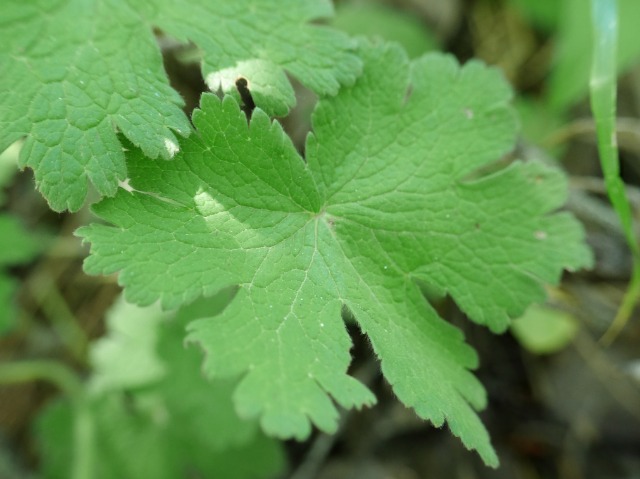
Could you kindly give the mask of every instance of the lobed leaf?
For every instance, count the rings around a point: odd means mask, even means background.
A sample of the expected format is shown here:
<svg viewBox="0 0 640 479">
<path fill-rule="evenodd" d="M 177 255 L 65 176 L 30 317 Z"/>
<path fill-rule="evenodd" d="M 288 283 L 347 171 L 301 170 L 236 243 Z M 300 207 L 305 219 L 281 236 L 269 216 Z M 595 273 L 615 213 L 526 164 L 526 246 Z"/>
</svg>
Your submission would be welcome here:
<svg viewBox="0 0 640 479">
<path fill-rule="evenodd" d="M 127 175 L 125 156 L 116 135 L 120 131 L 151 158 L 172 158 L 179 148 L 175 133 L 186 137 L 190 132 L 189 122 L 181 110 L 183 100 L 169 85 L 152 28 L 157 27 L 181 40 L 195 42 L 203 53 L 203 72 L 212 89 L 235 90 L 235 80 L 240 76 L 247 78 L 257 104 L 273 114 L 284 114 L 294 102 L 293 91 L 283 71 L 289 72 L 318 94 L 334 94 L 342 83 L 352 83 L 360 68 L 359 60 L 349 51 L 352 47 L 346 35 L 308 22 L 332 13 L 328 0 L 215 1 L 121 0 L 41 0 L 27 3 L 17 0 L 5 0 L 0 10 L 0 152 L 24 135 L 28 137 L 20 156 L 20 166 L 34 169 L 37 186 L 55 210 L 77 210 L 83 205 L 90 182 L 100 195 L 112 196 Z"/>
<path fill-rule="evenodd" d="M 243 417 L 259 417 L 264 430 L 279 437 L 308 437 L 311 422 L 329 433 L 337 427 L 337 412 L 331 399 L 346 408 L 373 404 L 374 396 L 347 373 L 351 343 L 339 314 L 344 306 L 351 311 L 380 358 L 383 371 L 399 398 L 437 426 L 447 421 L 453 433 L 491 465 L 498 463 L 485 429 L 474 411 L 486 405 L 485 391 L 471 372 L 478 360 L 458 329 L 441 319 L 421 294 L 419 282 L 449 293 L 471 319 L 500 332 L 532 302 L 543 298 L 543 282 L 557 282 L 563 268 L 576 269 L 591 261 L 579 224 L 567 213 L 554 213 L 564 200 L 565 184 L 561 172 L 539 164 L 517 162 L 488 174 L 480 172 L 513 148 L 517 125 L 509 103 L 511 92 L 498 72 L 473 61 L 461 68 L 450 56 L 428 55 L 411 63 L 397 46 L 361 46 L 365 70 L 354 86 L 341 90 L 335 98 L 321 100 L 313 117 L 314 134 L 307 139 L 305 163 L 279 126 L 257 108 L 249 125 L 234 99 L 205 96 L 193 119 L 198 132 L 183 143 L 183 150 L 171 164 L 146 160 L 138 150 L 129 152 L 132 192 L 123 191 L 95 206 L 94 211 L 111 225 L 90 225 L 77 233 L 93 244 L 85 268 L 90 274 L 118 272 L 129 299 L 144 305 L 159 299 L 169 309 L 232 284 L 241 286 L 234 300 L 220 315 L 191 322 L 189 340 L 198 342 L 206 353 L 205 370 L 211 377 L 241 377 L 234 395 L 236 409 Z"/>
</svg>

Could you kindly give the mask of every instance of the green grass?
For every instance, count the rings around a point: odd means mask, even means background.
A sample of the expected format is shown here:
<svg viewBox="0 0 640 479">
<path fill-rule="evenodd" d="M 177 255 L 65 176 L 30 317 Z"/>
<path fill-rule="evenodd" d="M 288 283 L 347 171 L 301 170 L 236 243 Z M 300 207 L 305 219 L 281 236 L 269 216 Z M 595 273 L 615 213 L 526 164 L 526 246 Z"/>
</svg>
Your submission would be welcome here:
<svg viewBox="0 0 640 479">
<path fill-rule="evenodd" d="M 610 344 L 617 336 L 627 323 L 640 297 L 640 250 L 633 226 L 633 217 L 630 205 L 626 196 L 624 183 L 620 177 L 620 173 L 616 132 L 616 62 L 618 26 L 617 0 L 592 0 L 592 13 L 594 33 L 594 53 L 590 81 L 591 105 L 596 125 L 600 160 L 608 196 L 621 222 L 625 237 L 633 256 L 633 268 L 632 279 L 614 320 L 601 339 L 602 344 Z"/>
</svg>

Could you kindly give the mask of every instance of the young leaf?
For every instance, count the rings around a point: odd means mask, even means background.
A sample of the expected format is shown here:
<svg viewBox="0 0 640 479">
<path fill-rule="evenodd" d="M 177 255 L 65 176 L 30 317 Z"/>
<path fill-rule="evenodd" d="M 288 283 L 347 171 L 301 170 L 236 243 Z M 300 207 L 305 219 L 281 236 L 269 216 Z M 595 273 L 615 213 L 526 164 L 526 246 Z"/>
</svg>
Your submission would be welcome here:
<svg viewBox="0 0 640 479">
<path fill-rule="evenodd" d="M 330 397 L 345 408 L 370 404 L 375 400 L 367 389 L 347 374 L 350 341 L 340 316 L 342 306 L 349 308 L 381 359 L 383 372 L 401 400 L 438 426 L 446 420 L 452 431 L 493 466 L 498 462 L 485 430 L 474 411 L 485 406 L 485 391 L 469 370 L 477 365 L 477 357 L 456 328 L 442 320 L 422 296 L 417 282 L 425 282 L 451 295 L 472 319 L 500 332 L 507 326 L 509 317 L 522 313 L 528 304 L 543 297 L 542 282 L 557 282 L 563 267 L 574 269 L 590 262 L 579 224 L 567 213 L 552 213 L 564 200 L 565 185 L 562 173 L 536 163 L 515 163 L 492 174 L 469 179 L 475 171 L 499 158 L 512 147 L 517 125 L 508 103 L 511 92 L 498 72 L 472 61 L 461 69 L 451 57 L 430 54 L 410 64 L 400 48 L 362 46 L 365 71 L 352 88 L 343 89 L 335 98 L 321 100 L 313 119 L 314 134 L 308 139 L 306 164 L 278 125 L 256 108 L 249 125 L 234 99 L 206 96 L 192 118 L 199 133 L 184 142 L 182 153 L 171 163 L 149 161 L 138 151 L 129 152 L 132 193 L 123 191 L 97 205 L 94 212 L 114 226 L 94 224 L 77 233 L 92 243 L 92 253 L 84 265 L 90 274 L 119 272 L 129 300 L 146 305 L 160 298 L 165 307 L 172 308 L 232 284 L 241 285 L 238 294 L 220 316 L 194 321 L 188 336 L 206 351 L 205 371 L 215 377 L 243 376 L 233 398 L 241 416 L 259 417 L 266 432 L 283 437 L 307 437 L 311 421 L 325 431 L 335 431 L 337 414 Z"/>
<path fill-rule="evenodd" d="M 230 299 L 226 291 L 215 297 L 203 299 L 174 314 L 164 314 L 156 307 L 141 308 L 119 301 L 110 313 L 108 320 L 109 334 L 92 345 L 93 373 L 89 384 L 91 391 L 86 413 L 94 426 L 90 431 L 91 457 L 94 463 L 92 478 L 171 479 L 185 476 L 186 470 L 196 477 L 206 477 L 243 479 L 269 477 L 283 468 L 283 455 L 278 443 L 261 435 L 255 423 L 240 420 L 234 412 L 231 401 L 235 381 L 214 381 L 212 385 L 202 377 L 199 367 L 200 357 L 196 350 L 185 350 L 183 340 L 185 323 L 205 310 L 209 313 L 219 311 Z M 45 476 L 49 478 L 70 478 L 73 450 L 71 408 L 69 403 L 58 403 L 44 410 L 38 424 Z"/>
<path fill-rule="evenodd" d="M 19 0 L 3 0 L 0 10 L 0 152 L 24 135 L 29 135 L 20 157 L 20 165 L 34 169 L 37 186 L 55 210 L 77 210 L 83 205 L 89 181 L 101 195 L 114 195 L 119 181 L 127 177 L 123 151 L 116 135 L 116 128 L 150 157 L 172 158 L 178 149 L 175 133 L 189 135 L 189 122 L 181 110 L 182 99 L 168 84 L 152 29 L 154 25 L 182 40 L 195 42 L 203 53 L 203 72 L 212 89 L 233 90 L 238 75 L 248 79 L 255 103 L 272 114 L 284 114 L 294 101 L 293 91 L 284 73 L 285 69 L 318 94 L 335 93 L 341 83 L 352 83 L 360 68 L 359 60 L 350 52 L 351 44 L 344 34 L 307 22 L 332 13 L 329 0 L 275 0 L 256 2 L 246 0 L 188 1 L 150 0 L 135 2 L 123 0 L 43 0 L 25 3 Z"/>
</svg>

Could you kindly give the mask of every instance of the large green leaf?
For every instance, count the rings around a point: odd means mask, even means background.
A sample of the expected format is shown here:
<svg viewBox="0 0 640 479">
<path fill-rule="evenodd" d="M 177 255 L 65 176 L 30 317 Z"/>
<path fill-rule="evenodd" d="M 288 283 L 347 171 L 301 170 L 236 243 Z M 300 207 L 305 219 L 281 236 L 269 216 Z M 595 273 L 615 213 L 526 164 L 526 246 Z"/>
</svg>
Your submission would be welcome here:
<svg viewBox="0 0 640 479">
<path fill-rule="evenodd" d="M 399 47 L 362 47 L 366 70 L 353 87 L 344 89 L 334 98 L 321 100 L 313 118 L 314 134 L 307 139 L 305 163 L 278 124 L 256 109 L 249 126 L 234 99 L 206 96 L 192 118 L 199 133 L 188 139 L 173 162 L 148 161 L 137 150 L 129 153 L 132 192 L 123 191 L 97 205 L 94 212 L 112 225 L 95 224 L 78 231 L 93 246 L 85 268 L 93 274 L 119 272 L 129 300 L 146 305 L 158 299 L 169 309 L 236 283 L 241 289 L 223 314 L 191 323 L 189 337 L 206 351 L 205 370 L 212 377 L 242 377 L 234 396 L 236 409 L 243 417 L 259 417 L 266 432 L 281 437 L 307 437 L 311 421 L 325 431 L 336 431 L 337 412 L 331 398 L 345 408 L 372 404 L 373 394 L 348 374 L 350 340 L 341 318 L 341 308 L 348 307 L 380 357 L 383 371 L 400 400 L 437 425 L 445 423 L 489 464 L 498 463 L 488 437 L 474 410 L 485 406 L 485 391 L 469 370 L 477 366 L 477 357 L 456 328 L 441 319 L 421 294 L 419 282 L 448 293 L 472 319 L 500 332 L 533 301 L 544 298 L 543 282 L 557 282 L 563 268 L 575 269 L 590 262 L 580 226 L 568 213 L 554 213 L 564 200 L 566 186 L 562 173 L 537 163 L 515 163 L 486 175 L 478 172 L 512 149 L 517 125 L 509 104 L 510 90 L 499 73 L 474 61 L 461 68 L 450 56 L 430 55 L 410 63 Z"/>
<path fill-rule="evenodd" d="M 332 13 L 328 0 L 200 0 L 196 1 L 142 0 L 42 0 L 36 1 L 4 0 L 0 8 L 0 152 L 22 136 L 28 135 L 19 163 L 34 170 L 37 186 L 55 210 L 77 210 L 83 204 L 90 182 L 101 195 L 114 195 L 120 181 L 127 177 L 124 154 L 116 135 L 117 129 L 150 157 L 172 158 L 179 148 L 175 134 L 189 135 L 189 122 L 181 110 L 182 99 L 168 84 L 161 57 L 153 32 L 154 25 L 181 40 L 195 42 L 203 53 L 203 72 L 212 89 L 235 90 L 235 80 L 240 76 L 247 78 L 256 103 L 271 114 L 284 114 L 294 102 L 293 91 L 285 74 L 285 69 L 318 94 L 334 94 L 341 83 L 352 83 L 360 68 L 360 61 L 350 52 L 351 44 L 344 34 L 308 22 Z"/>
</svg>

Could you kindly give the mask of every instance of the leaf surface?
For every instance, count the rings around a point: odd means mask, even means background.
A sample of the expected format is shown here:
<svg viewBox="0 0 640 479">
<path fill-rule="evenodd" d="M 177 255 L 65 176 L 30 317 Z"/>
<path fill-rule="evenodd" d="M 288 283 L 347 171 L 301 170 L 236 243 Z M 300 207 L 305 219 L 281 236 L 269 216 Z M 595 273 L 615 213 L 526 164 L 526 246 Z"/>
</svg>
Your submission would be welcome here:
<svg viewBox="0 0 640 479">
<path fill-rule="evenodd" d="M 77 210 L 83 205 L 90 182 L 100 195 L 112 196 L 127 175 L 124 153 L 116 135 L 120 131 L 151 158 L 172 158 L 179 148 L 176 133 L 184 137 L 190 133 L 189 122 L 181 110 L 183 100 L 169 85 L 153 30 L 154 25 L 181 40 L 195 42 L 203 54 L 203 72 L 212 89 L 235 90 L 235 80 L 240 76 L 247 78 L 256 103 L 271 114 L 284 114 L 294 102 L 293 91 L 285 74 L 285 69 L 318 94 L 334 94 L 341 83 L 352 83 L 360 68 L 359 60 L 350 52 L 351 44 L 344 34 L 308 22 L 332 14 L 328 0 L 275 0 L 256 2 L 249 0 L 186 1 L 150 0 L 44 0 L 29 2 L 5 0 L 0 9 L 0 151 L 27 134 L 27 140 L 20 156 L 20 166 L 34 169 L 37 186 L 55 210 Z"/>
<path fill-rule="evenodd" d="M 159 299 L 169 309 L 232 284 L 240 286 L 237 296 L 220 315 L 191 322 L 189 338 L 205 349 L 205 371 L 213 377 L 242 377 L 234 396 L 236 409 L 243 417 L 259 417 L 264 430 L 275 436 L 306 438 L 312 422 L 327 432 L 336 431 L 337 413 L 331 398 L 344 407 L 359 407 L 375 401 L 368 389 L 347 374 L 351 342 L 340 315 L 342 307 L 350 309 L 380 358 L 383 371 L 399 398 L 437 426 L 447 421 L 451 430 L 490 464 L 498 463 L 485 429 L 474 411 L 486 405 L 485 391 L 469 370 L 477 367 L 477 358 L 458 329 L 441 319 L 421 294 L 420 282 L 450 294 L 471 319 L 500 332 L 533 301 L 543 298 L 543 282 L 557 282 L 563 268 L 577 268 L 590 262 L 579 224 L 566 213 L 552 213 L 564 201 L 565 185 L 562 173 L 536 163 L 515 163 L 488 173 L 479 172 L 511 149 L 517 132 L 508 87 L 498 72 L 473 61 L 462 68 L 449 56 L 429 55 L 410 63 L 400 48 L 363 46 L 364 74 L 353 87 L 342 90 L 335 98 L 321 100 L 313 117 L 314 134 L 307 139 L 305 163 L 278 124 L 256 109 L 249 126 L 234 99 L 206 96 L 192 118 L 199 133 L 185 141 L 182 153 L 171 163 L 150 162 L 133 150 L 129 155 L 133 192 L 124 192 L 95 206 L 95 212 L 112 225 L 93 225 L 78 231 L 93 247 L 85 265 L 87 272 L 107 274 L 118 271 L 129 299 L 144 305 Z"/>
<path fill-rule="evenodd" d="M 18 282 L 7 269 L 12 266 L 24 264 L 34 259 L 42 250 L 47 241 L 46 235 L 27 231 L 17 218 L 3 213 L 0 217 L 0 302 L 3 306 L 0 312 L 0 336 L 10 330 L 15 324 L 16 316 L 15 299 Z"/>
</svg>

